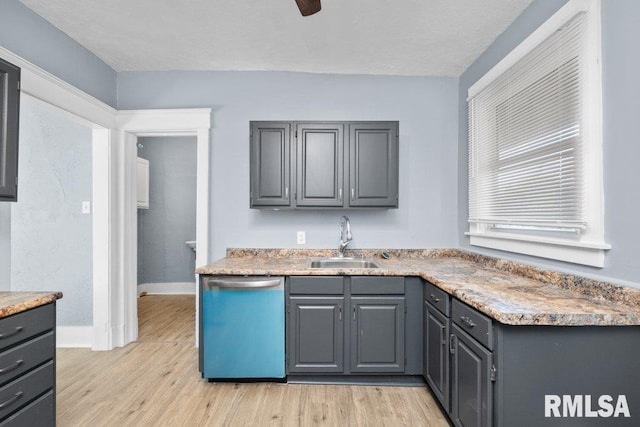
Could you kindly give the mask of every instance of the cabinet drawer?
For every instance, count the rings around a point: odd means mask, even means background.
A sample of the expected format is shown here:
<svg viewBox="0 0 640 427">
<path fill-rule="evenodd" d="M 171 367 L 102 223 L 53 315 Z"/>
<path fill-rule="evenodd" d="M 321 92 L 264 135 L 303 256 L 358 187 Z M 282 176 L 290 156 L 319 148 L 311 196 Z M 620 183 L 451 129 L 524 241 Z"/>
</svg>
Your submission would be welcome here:
<svg viewBox="0 0 640 427">
<path fill-rule="evenodd" d="M 6 427 L 31 426 L 55 426 L 55 400 L 53 392 L 51 391 L 30 404 L 0 423 L 0 426 Z"/>
<path fill-rule="evenodd" d="M 9 381 L 43 363 L 54 358 L 55 352 L 55 343 L 53 331 L 48 333 L 33 340 L 19 345 L 8 350 L 0 354 L 0 385 Z"/>
<path fill-rule="evenodd" d="M 7 317 L 0 320 L 0 351 L 18 342 L 23 341 L 35 335 L 37 335 L 47 330 L 53 329 L 55 322 L 55 304 L 52 303 Z"/>
<path fill-rule="evenodd" d="M 492 320 L 483 314 L 456 299 L 453 299 L 452 310 L 452 320 L 462 329 L 486 347 L 491 350 L 493 349 L 493 341 Z"/>
<path fill-rule="evenodd" d="M 0 418 L 2 418 L 18 409 L 36 397 L 53 388 L 54 382 L 54 371 L 53 360 L 34 370 L 6 385 L 0 389 Z"/>
<path fill-rule="evenodd" d="M 403 295 L 405 294 L 404 277 L 391 277 L 385 276 L 379 277 L 366 276 L 368 277 L 351 277 L 351 295 L 369 295 L 390 294 Z"/>
<path fill-rule="evenodd" d="M 290 294 L 301 294 L 330 295 L 344 295 L 344 282 L 343 277 L 325 277 L 321 276 L 313 277 L 294 277 L 296 276 L 290 278 Z"/>
<path fill-rule="evenodd" d="M 434 307 L 438 309 L 443 314 L 448 317 L 450 316 L 450 298 L 448 294 L 444 291 L 434 285 L 430 283 L 425 281 L 424 296 L 425 294 L 425 301 L 429 303 Z"/>
</svg>

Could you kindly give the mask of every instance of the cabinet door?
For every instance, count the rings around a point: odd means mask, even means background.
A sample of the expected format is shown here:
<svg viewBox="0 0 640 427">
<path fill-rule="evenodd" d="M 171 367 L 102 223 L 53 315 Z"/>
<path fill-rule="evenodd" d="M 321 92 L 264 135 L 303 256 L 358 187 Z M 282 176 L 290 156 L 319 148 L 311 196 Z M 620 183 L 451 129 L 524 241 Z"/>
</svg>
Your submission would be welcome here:
<svg viewBox="0 0 640 427">
<path fill-rule="evenodd" d="M 291 122 L 251 122 L 251 158 L 250 162 L 251 168 L 251 196 L 250 203 L 251 207 L 276 206 L 289 206 L 291 202 L 290 194 L 291 190 L 290 167 L 290 150 Z"/>
<path fill-rule="evenodd" d="M 302 207 L 342 207 L 344 203 L 343 193 L 344 125 L 340 123 L 297 123 L 296 127 L 297 149 L 297 192 L 296 205 Z"/>
<path fill-rule="evenodd" d="M 400 373 L 405 371 L 405 357 L 404 353 L 405 345 L 405 297 L 351 297 L 352 312 L 351 323 L 351 354 L 350 367 L 351 372 L 371 372 Z"/>
<path fill-rule="evenodd" d="M 449 334 L 449 319 L 428 303 L 424 303 L 424 344 L 423 354 L 424 366 L 423 370 L 425 379 L 433 392 L 443 407 L 447 410 L 449 409 L 449 351 L 447 346 Z"/>
<path fill-rule="evenodd" d="M 451 419 L 456 426 L 492 426 L 492 383 L 490 379 L 490 370 L 492 355 L 489 351 L 460 329 L 457 325 L 453 324 L 450 338 L 452 371 L 451 369 L 452 379 L 451 388 L 452 392 L 451 411 Z"/>
<path fill-rule="evenodd" d="M 398 207 L 398 157 L 399 153 L 398 134 L 398 122 L 372 122 L 370 123 L 353 123 L 349 125 L 349 205 L 363 207 Z"/>
<path fill-rule="evenodd" d="M 0 201 L 17 201 L 17 190 L 18 156 L 19 106 L 20 92 L 19 88 L 20 76 L 20 68 L 0 59 Z"/>
<path fill-rule="evenodd" d="M 344 334 L 343 317 L 344 297 L 289 297 L 289 330 L 288 341 L 289 373 L 343 373 L 343 359 L 344 349 L 343 342 Z"/>
</svg>

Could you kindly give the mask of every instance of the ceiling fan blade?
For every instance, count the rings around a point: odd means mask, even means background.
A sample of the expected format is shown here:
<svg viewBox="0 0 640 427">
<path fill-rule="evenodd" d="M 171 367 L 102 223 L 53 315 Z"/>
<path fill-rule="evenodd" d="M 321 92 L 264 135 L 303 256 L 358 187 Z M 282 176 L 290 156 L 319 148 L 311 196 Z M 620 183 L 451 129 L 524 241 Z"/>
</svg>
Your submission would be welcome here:
<svg viewBox="0 0 640 427">
<path fill-rule="evenodd" d="M 303 16 L 308 16 L 316 13 L 321 10 L 321 0 L 295 0 L 302 15 Z"/>
</svg>

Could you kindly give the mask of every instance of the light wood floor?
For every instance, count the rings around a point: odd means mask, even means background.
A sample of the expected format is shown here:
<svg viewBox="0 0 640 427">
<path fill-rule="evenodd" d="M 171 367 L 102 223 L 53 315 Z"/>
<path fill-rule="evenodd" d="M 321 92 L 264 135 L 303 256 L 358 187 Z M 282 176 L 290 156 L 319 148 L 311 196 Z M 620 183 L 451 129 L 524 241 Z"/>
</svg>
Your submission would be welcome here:
<svg viewBox="0 0 640 427">
<path fill-rule="evenodd" d="M 197 366 L 197 350 L 194 346 L 194 296 L 146 296 L 139 299 L 139 340 L 125 347 L 106 352 L 93 352 L 88 349 L 57 349 L 57 426 L 256 426 L 269 425 L 292 426 L 322 425 L 341 426 L 448 426 L 434 399 L 423 387 L 332 386 L 263 383 L 251 384 L 211 384 L 201 379 Z"/>
</svg>

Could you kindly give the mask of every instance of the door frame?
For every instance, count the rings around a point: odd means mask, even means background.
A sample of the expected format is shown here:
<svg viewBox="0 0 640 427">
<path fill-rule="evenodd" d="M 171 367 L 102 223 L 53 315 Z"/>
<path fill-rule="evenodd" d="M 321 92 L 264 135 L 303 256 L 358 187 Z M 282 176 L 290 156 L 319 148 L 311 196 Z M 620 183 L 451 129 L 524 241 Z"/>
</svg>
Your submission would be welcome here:
<svg viewBox="0 0 640 427">
<path fill-rule="evenodd" d="M 122 328 L 117 328 L 118 332 L 112 341 L 110 348 L 126 345 L 137 339 L 138 331 L 137 304 L 137 245 L 136 146 L 138 137 L 161 136 L 195 136 L 197 141 L 196 190 L 196 266 L 206 265 L 209 256 L 210 154 L 211 108 L 196 109 L 146 110 L 119 110 L 116 115 L 116 124 L 118 131 L 118 144 L 121 149 L 120 166 L 119 171 L 121 179 L 118 194 L 118 201 L 121 207 L 119 211 L 121 227 L 120 231 L 121 243 L 118 257 L 121 262 L 119 271 L 122 275 L 122 293 L 120 298 L 116 298 L 116 305 L 122 308 Z M 198 282 L 196 274 L 194 283 L 196 296 L 198 293 Z M 200 309 L 196 301 L 196 319 Z M 195 327 L 196 337 L 198 336 L 198 325 L 196 321 Z"/>
</svg>

